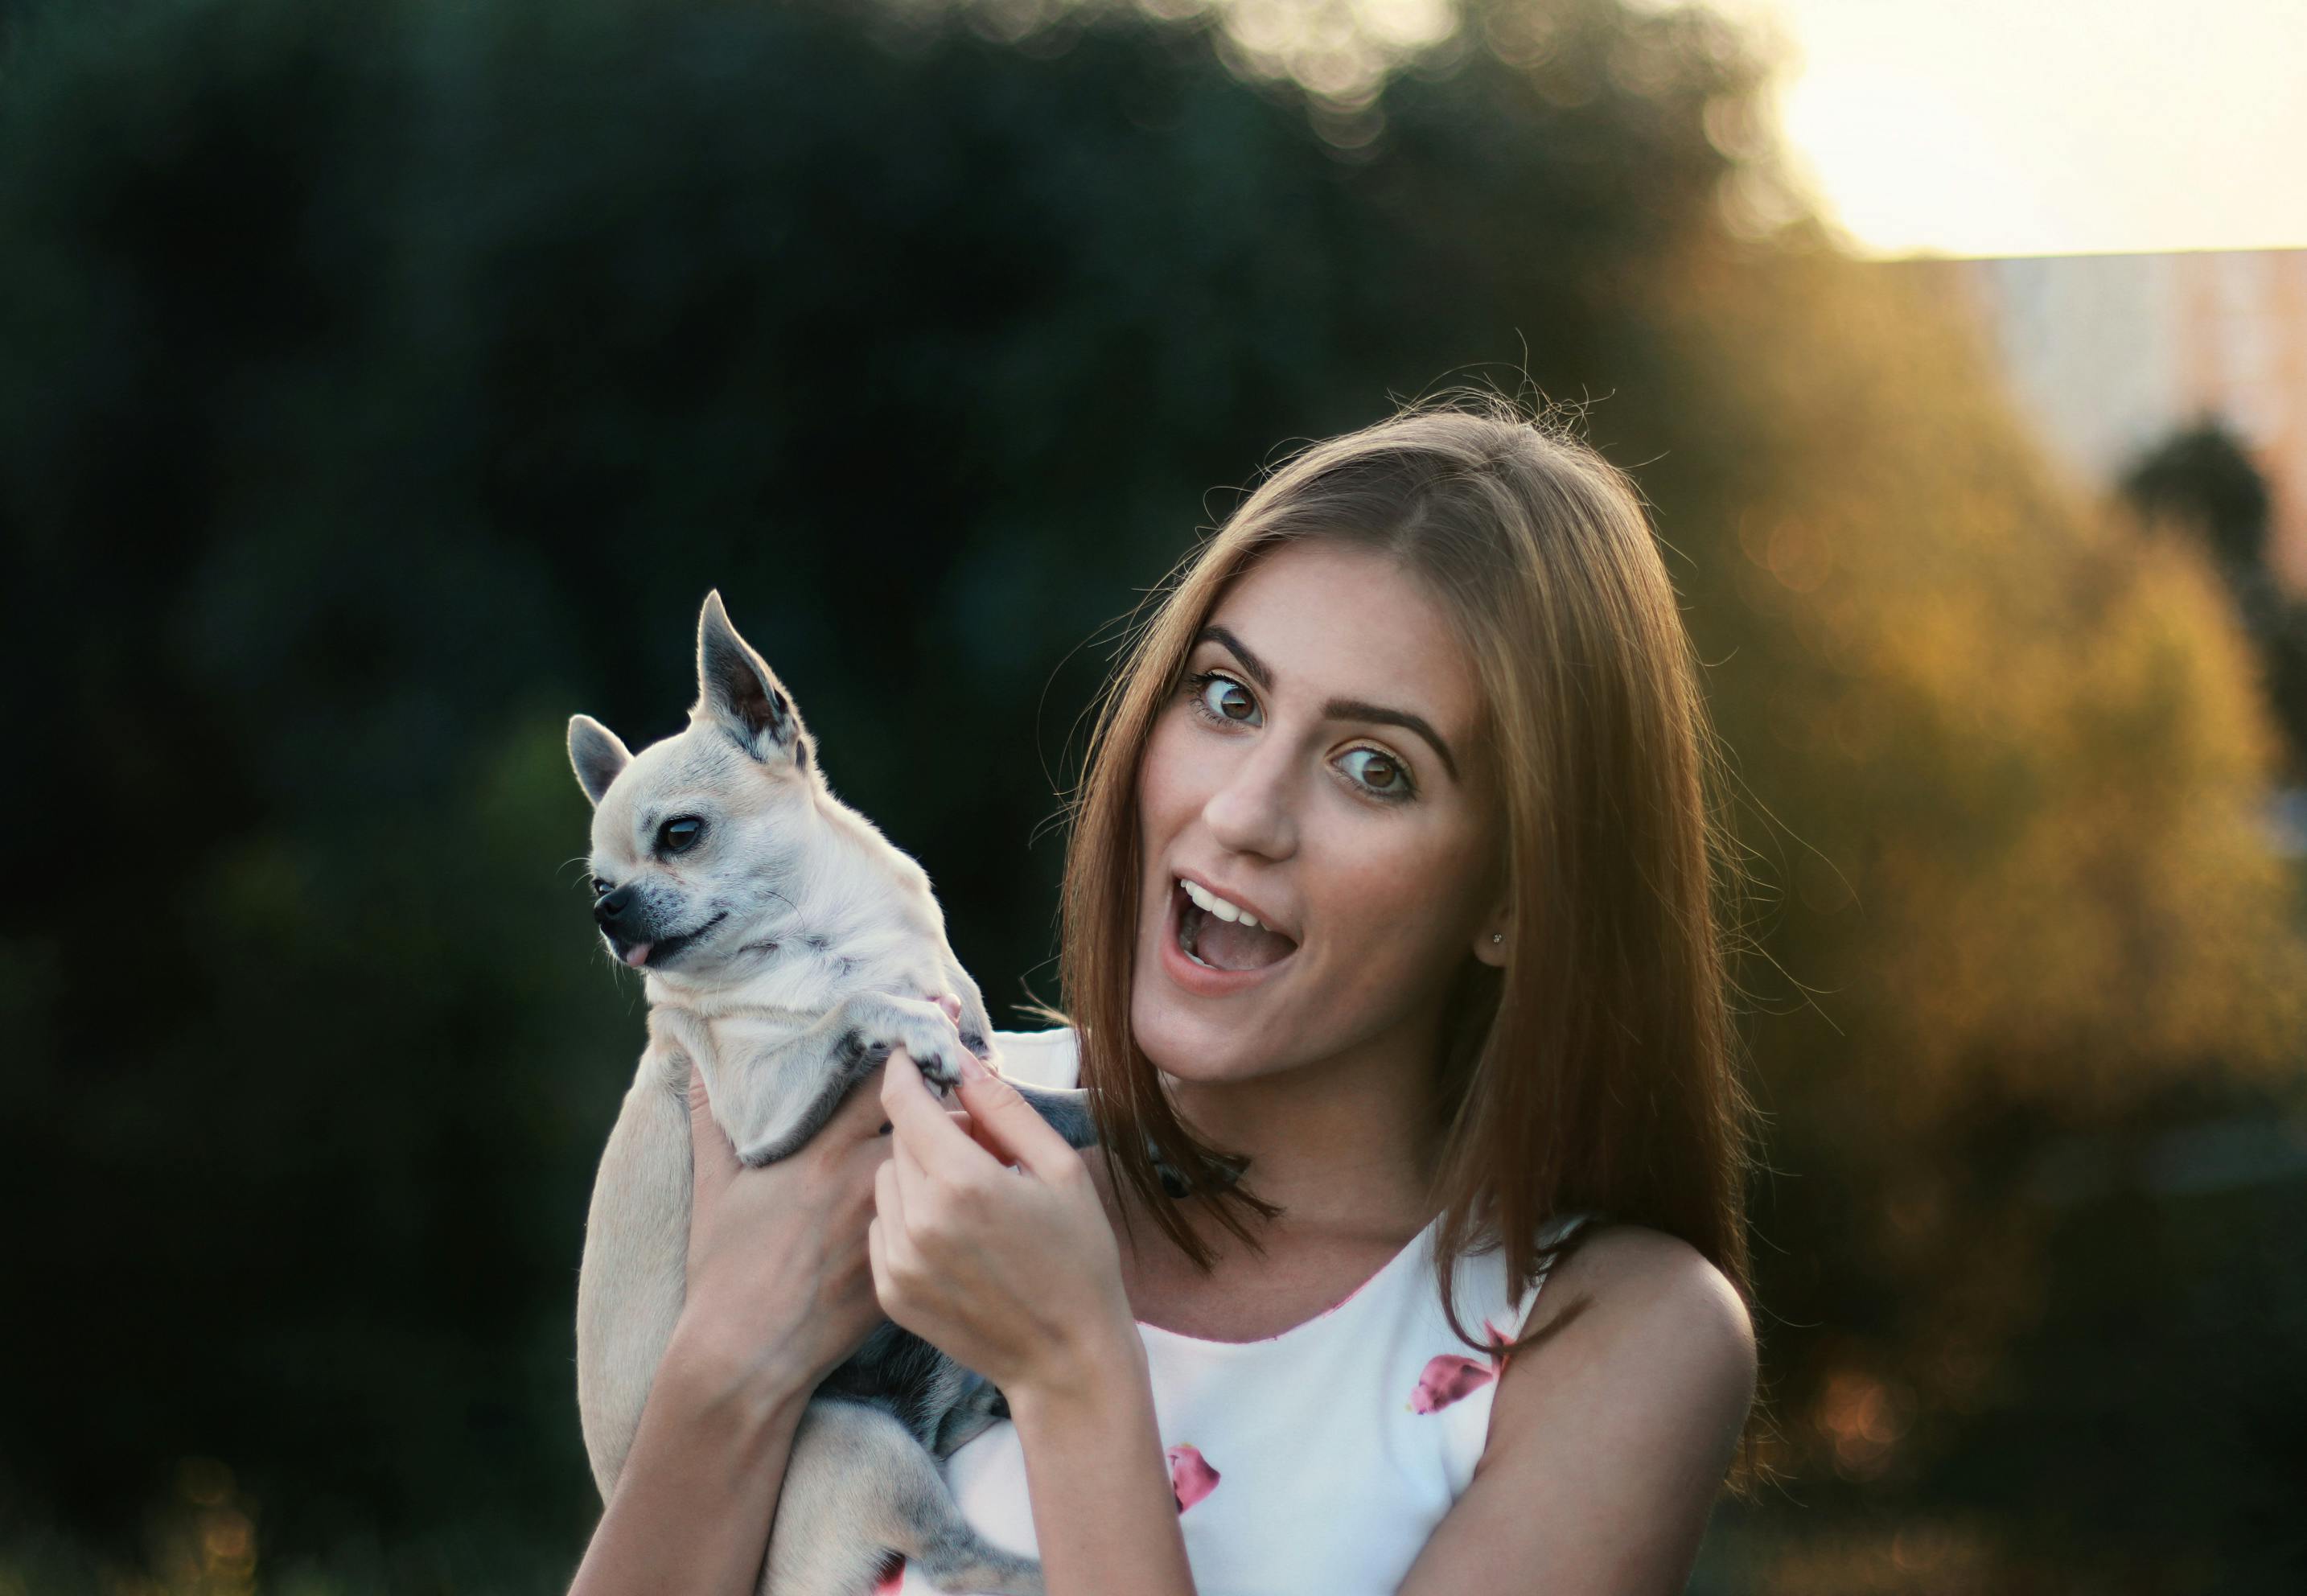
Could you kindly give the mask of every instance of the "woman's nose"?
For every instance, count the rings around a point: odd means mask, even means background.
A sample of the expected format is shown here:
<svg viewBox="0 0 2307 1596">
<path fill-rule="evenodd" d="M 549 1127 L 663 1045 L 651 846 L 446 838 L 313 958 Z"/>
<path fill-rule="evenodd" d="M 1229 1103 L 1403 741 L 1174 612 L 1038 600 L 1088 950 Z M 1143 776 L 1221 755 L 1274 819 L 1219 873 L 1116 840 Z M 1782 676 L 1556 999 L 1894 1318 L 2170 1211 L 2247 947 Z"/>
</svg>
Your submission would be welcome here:
<svg viewBox="0 0 2307 1596">
<path fill-rule="evenodd" d="M 1204 806 L 1203 818 L 1215 840 L 1227 850 L 1282 859 L 1294 851 L 1296 828 L 1291 762 L 1279 739 L 1270 739 L 1234 765 Z"/>
</svg>

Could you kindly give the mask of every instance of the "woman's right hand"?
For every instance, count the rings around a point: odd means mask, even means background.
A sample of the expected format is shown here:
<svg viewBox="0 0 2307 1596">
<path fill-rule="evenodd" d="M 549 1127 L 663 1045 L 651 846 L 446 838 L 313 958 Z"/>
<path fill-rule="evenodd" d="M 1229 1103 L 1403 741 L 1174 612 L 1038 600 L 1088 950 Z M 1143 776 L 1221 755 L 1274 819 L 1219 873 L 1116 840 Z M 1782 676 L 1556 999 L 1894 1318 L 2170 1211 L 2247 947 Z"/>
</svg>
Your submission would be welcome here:
<svg viewBox="0 0 2307 1596">
<path fill-rule="evenodd" d="M 858 1085 L 831 1120 L 800 1151 L 768 1167 L 746 1168 L 714 1117 L 703 1077 L 692 1064 L 689 1094 L 693 1180 L 684 1305 L 666 1358 L 681 1360 L 690 1376 L 721 1397 L 778 1403 L 806 1394 L 852 1353 L 884 1315 L 876 1300 L 867 1244 L 878 1167 L 892 1154 L 877 1074 Z"/>
</svg>

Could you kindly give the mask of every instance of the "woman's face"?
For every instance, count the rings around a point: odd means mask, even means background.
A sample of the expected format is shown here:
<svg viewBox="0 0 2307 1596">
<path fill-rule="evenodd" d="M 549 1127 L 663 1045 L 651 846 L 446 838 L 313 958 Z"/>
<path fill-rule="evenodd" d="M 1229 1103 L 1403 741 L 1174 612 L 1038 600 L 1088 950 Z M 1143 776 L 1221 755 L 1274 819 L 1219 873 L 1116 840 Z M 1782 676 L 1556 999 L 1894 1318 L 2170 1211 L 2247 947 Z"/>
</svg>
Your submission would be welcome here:
<svg viewBox="0 0 2307 1596">
<path fill-rule="evenodd" d="M 1500 964 L 1503 897 L 1485 806 L 1477 682 L 1445 614 L 1391 556 L 1341 544 L 1304 540 L 1281 546 L 1233 584 L 1191 648 L 1180 688 L 1160 712 L 1141 763 L 1137 792 L 1145 870 L 1132 995 L 1132 1028 L 1149 1059 L 1172 1076 L 1196 1083 L 1250 1079 L 1370 1047 L 1403 1047 L 1424 1058 L 1453 973 L 1469 954 Z M 1226 909 L 1248 910 L 1258 926 L 1223 920 Z M 1225 900 L 1211 911 L 1195 895 Z"/>
</svg>

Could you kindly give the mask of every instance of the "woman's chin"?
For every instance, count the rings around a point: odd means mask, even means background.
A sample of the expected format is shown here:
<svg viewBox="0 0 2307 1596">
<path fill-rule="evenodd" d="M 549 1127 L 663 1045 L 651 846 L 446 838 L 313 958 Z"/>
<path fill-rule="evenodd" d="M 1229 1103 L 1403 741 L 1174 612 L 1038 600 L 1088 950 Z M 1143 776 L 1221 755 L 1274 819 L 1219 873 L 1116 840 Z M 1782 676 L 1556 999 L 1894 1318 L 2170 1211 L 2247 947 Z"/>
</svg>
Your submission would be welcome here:
<svg viewBox="0 0 2307 1596">
<path fill-rule="evenodd" d="M 1132 1030 L 1139 1046 L 1152 1063 L 1164 1074 L 1179 1081 L 1214 1084 L 1256 1075 L 1272 1049 L 1259 1046 L 1259 1035 L 1245 1032 L 1239 1018 L 1196 1011 L 1195 1000 L 1181 994 L 1149 994 L 1141 984 L 1132 1007 Z"/>
</svg>

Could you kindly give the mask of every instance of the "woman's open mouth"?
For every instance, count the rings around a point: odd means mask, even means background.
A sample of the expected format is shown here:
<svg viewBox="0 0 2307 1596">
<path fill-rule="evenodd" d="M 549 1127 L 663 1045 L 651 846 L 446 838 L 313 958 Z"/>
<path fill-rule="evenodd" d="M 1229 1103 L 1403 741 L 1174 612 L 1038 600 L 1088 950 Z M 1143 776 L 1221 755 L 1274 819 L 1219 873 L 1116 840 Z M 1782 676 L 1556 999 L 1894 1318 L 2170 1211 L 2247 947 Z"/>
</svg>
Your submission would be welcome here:
<svg viewBox="0 0 2307 1596">
<path fill-rule="evenodd" d="M 1224 900 L 1182 879 L 1173 879 L 1163 929 L 1164 962 L 1181 983 L 1196 991 L 1231 991 L 1249 984 L 1288 960 L 1297 951 L 1298 944 L 1288 937 L 1257 922 Z"/>
</svg>

